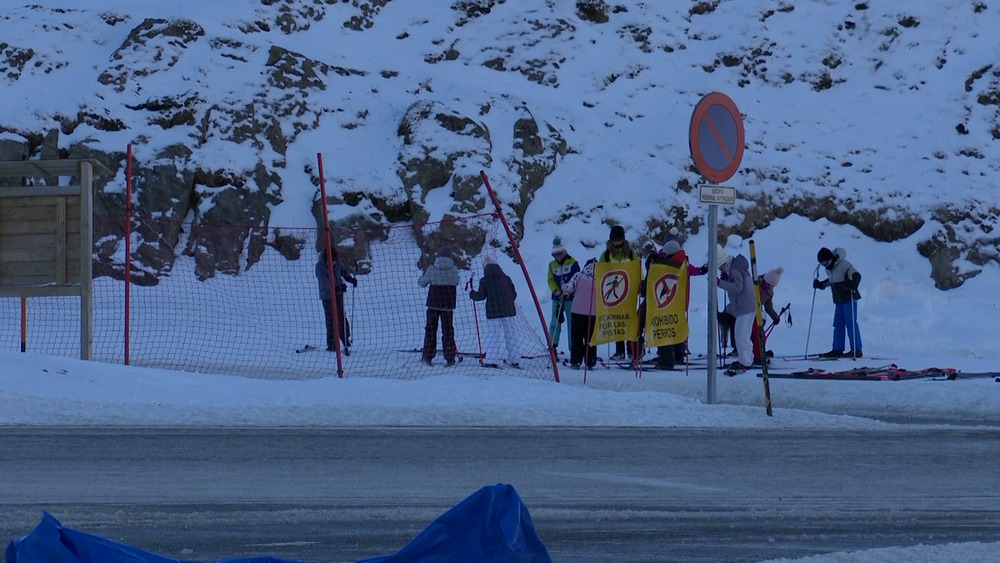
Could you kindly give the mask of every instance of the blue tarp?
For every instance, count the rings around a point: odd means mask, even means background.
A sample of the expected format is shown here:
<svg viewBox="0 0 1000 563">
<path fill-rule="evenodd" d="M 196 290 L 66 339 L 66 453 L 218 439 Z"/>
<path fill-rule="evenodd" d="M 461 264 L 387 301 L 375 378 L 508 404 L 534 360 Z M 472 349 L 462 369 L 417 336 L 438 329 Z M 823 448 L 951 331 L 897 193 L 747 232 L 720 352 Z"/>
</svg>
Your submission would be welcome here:
<svg viewBox="0 0 1000 563">
<path fill-rule="evenodd" d="M 29 535 L 13 540 L 7 547 L 5 557 L 7 563 L 185 563 L 180 560 L 164 557 L 133 547 L 96 536 L 66 528 L 52 515 L 43 511 L 41 521 Z M 219 560 L 217 563 L 297 563 L 292 561 L 275 559 L 270 557 Z"/>
<path fill-rule="evenodd" d="M 484 487 L 441 515 L 396 554 L 365 559 L 360 563 L 474 562 L 479 563 L 551 563 L 551 558 L 537 535 L 528 509 L 511 485 L 500 484 Z M 140 549 L 65 527 L 49 513 L 43 512 L 41 521 L 29 535 L 13 540 L 6 548 L 6 563 L 186 563 L 180 560 L 160 556 Z M 215 563 L 296 563 L 289 560 L 263 557 L 219 560 Z"/>
<path fill-rule="evenodd" d="M 507 483 L 484 487 L 441 515 L 396 554 L 365 559 L 358 563 L 449 562 L 503 563 L 512 562 L 551 563 L 551 558 L 537 535 L 528 509 L 512 486 Z"/>
</svg>

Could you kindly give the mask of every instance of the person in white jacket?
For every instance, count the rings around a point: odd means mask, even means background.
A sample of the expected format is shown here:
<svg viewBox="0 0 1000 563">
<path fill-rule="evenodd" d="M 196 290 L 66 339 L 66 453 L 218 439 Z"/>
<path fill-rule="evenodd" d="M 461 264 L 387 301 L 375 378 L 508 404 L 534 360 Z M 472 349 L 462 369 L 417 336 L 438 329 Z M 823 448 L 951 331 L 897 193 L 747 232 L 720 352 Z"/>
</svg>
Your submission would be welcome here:
<svg viewBox="0 0 1000 563">
<path fill-rule="evenodd" d="M 756 310 L 753 281 L 749 268 L 749 261 L 742 255 L 728 256 L 720 267 L 721 273 L 718 283 L 718 287 L 726 291 L 730 302 L 733 306 L 735 319 L 735 334 L 738 359 L 730 364 L 729 368 L 739 370 L 751 366 L 753 362 L 753 348 L 751 342 L 751 333 L 754 326 Z"/>
</svg>

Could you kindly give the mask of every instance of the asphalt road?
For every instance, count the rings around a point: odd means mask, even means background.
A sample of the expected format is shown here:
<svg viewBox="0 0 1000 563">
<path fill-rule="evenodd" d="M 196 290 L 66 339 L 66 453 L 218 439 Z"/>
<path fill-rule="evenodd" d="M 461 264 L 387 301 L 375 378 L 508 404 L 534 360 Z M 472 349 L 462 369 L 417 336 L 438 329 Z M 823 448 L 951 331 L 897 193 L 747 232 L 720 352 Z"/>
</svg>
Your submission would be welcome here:
<svg viewBox="0 0 1000 563">
<path fill-rule="evenodd" d="M 395 552 L 438 516 L 483 485 L 512 483 L 528 507 L 540 536 L 555 561 L 749 561 L 879 547 L 1000 540 L 1000 429 L 904 429 L 888 431 L 769 431 L 605 428 L 441 429 L 100 429 L 4 428 L 0 437 L 0 542 L 29 533 L 46 509 L 69 527 L 176 558 L 199 561 L 265 555 L 305 561 L 347 561 Z"/>
</svg>

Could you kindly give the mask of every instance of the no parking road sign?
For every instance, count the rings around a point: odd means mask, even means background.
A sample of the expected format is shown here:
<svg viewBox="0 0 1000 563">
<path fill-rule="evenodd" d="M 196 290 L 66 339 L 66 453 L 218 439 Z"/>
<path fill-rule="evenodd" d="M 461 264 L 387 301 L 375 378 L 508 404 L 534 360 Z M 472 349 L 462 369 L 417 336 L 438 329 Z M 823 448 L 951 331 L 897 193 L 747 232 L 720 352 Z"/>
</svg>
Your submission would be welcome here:
<svg viewBox="0 0 1000 563">
<path fill-rule="evenodd" d="M 727 95 L 717 92 L 713 92 L 703 97 L 696 106 L 691 120 L 689 138 L 690 150 L 698 171 L 711 182 L 717 184 L 727 181 L 735 174 L 740 165 L 744 149 L 744 129 L 741 115 L 734 102 Z"/>
</svg>

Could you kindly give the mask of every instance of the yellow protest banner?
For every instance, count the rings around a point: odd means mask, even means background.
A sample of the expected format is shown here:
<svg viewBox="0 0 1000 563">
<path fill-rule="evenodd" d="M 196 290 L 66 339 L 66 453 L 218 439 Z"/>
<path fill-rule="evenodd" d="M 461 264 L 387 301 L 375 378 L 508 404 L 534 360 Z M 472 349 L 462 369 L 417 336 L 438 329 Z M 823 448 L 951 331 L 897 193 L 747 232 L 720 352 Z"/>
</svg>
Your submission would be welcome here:
<svg viewBox="0 0 1000 563">
<path fill-rule="evenodd" d="M 680 266 L 658 263 L 651 264 L 647 276 L 646 301 L 646 321 L 645 326 L 646 344 L 651 347 L 672 345 L 682 343 L 688 338 L 689 328 L 686 316 L 687 300 L 689 278 L 686 261 Z"/>
<path fill-rule="evenodd" d="M 631 341 L 636 339 L 638 334 L 638 324 L 637 301 L 641 276 L 641 263 L 637 260 L 627 262 L 615 263 L 598 262 L 595 269 L 595 286 L 597 290 L 596 309 L 596 324 L 591 343 L 595 345 L 620 341 Z"/>
</svg>

